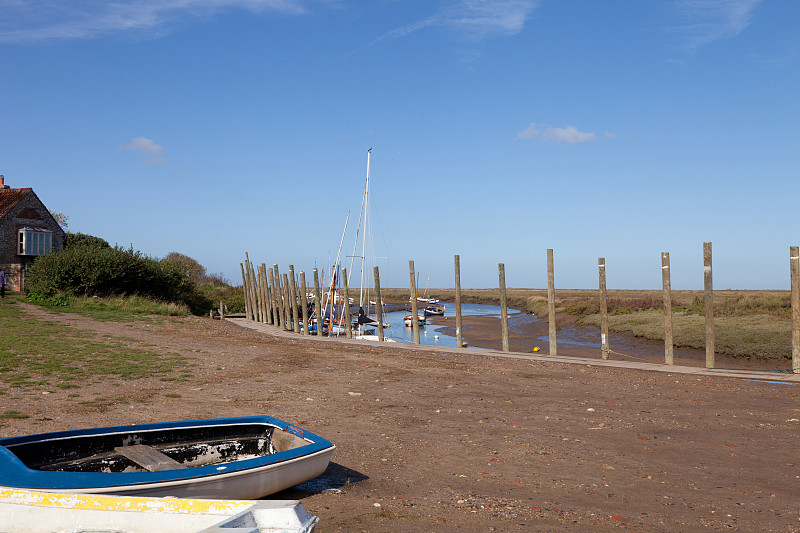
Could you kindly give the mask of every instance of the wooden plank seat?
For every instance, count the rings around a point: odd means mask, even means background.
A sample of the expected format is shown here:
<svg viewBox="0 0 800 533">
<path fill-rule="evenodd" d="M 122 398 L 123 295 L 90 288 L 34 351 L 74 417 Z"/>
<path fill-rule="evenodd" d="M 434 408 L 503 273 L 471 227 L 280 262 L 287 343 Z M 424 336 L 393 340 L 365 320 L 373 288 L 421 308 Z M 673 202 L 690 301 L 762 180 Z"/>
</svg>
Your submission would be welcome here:
<svg viewBox="0 0 800 533">
<path fill-rule="evenodd" d="M 140 466 L 151 472 L 169 470 L 183 469 L 187 467 L 152 447 L 146 445 L 138 444 L 129 446 L 115 447 L 115 451 Z"/>
</svg>

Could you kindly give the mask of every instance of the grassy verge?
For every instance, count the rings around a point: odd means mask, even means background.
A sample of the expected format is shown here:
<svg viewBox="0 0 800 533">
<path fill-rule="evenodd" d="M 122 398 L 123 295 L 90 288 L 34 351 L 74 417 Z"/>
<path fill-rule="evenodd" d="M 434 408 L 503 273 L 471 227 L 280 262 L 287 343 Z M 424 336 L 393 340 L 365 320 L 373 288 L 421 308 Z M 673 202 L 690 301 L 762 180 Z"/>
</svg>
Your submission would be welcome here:
<svg viewBox="0 0 800 533">
<path fill-rule="evenodd" d="M 106 297 L 106 298 L 58 295 L 50 298 L 29 298 L 25 301 L 45 307 L 52 311 L 74 313 L 93 318 L 98 320 L 120 322 L 143 321 L 152 323 L 160 321 L 157 317 L 172 316 L 186 316 L 191 314 L 188 307 L 184 304 L 179 304 L 154 300 L 137 296 Z"/>
<path fill-rule="evenodd" d="M 767 360 L 791 358 L 791 322 L 767 315 L 754 315 L 752 316 L 722 316 L 714 318 L 714 343 L 716 352 L 733 356 Z M 624 332 L 648 339 L 663 341 L 664 335 L 664 314 L 662 310 L 652 309 L 609 317 L 609 331 Z M 673 339 L 676 346 L 705 349 L 705 322 L 703 316 L 688 314 L 679 311 L 673 313 Z M 600 326 L 600 314 L 591 314 L 579 320 L 578 324 Z"/>
<path fill-rule="evenodd" d="M 164 355 L 133 346 L 131 339 L 104 338 L 100 341 L 93 332 L 34 318 L 24 313 L 14 299 L 7 298 L 0 301 L 0 381 L 11 387 L 52 386 L 65 389 L 78 388 L 88 380 L 113 377 L 127 379 L 158 377 L 165 379 L 179 379 L 179 372 L 188 366 L 187 358 L 175 355 Z"/>
<path fill-rule="evenodd" d="M 715 350 L 719 353 L 735 356 L 762 359 L 791 359 L 791 308 L 789 291 L 753 291 L 725 290 L 714 292 L 714 312 Z M 610 331 L 630 334 L 650 339 L 664 341 L 663 292 L 655 290 L 609 290 L 607 294 Z M 673 335 L 675 346 L 704 349 L 705 340 L 703 291 L 672 291 L 673 309 Z M 598 290 L 580 290 L 558 289 L 556 293 L 556 312 L 573 316 L 579 324 L 600 327 L 600 299 Z M 547 317 L 547 291 L 542 289 L 507 289 L 509 307 Z M 462 293 L 462 302 L 500 305 L 499 289 L 464 289 Z M 384 291 L 385 301 L 393 303 L 408 303 L 409 289 L 389 289 Z M 455 289 L 434 289 L 428 291 L 429 296 L 448 301 L 455 301 Z"/>
</svg>

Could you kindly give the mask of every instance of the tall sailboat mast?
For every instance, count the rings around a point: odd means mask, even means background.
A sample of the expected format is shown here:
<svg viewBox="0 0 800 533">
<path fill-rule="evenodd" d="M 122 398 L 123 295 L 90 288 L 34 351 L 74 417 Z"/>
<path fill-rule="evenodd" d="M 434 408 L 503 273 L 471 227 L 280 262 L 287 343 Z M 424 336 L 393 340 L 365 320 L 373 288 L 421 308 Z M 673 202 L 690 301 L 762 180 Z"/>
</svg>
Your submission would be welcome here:
<svg viewBox="0 0 800 533">
<path fill-rule="evenodd" d="M 365 230 L 362 236 L 361 275 L 359 307 L 363 307 L 365 284 L 364 286 L 364 281 L 366 269 L 366 241 L 370 234 L 369 231 L 369 196 L 371 147 L 368 151 L 368 154 L 366 180 L 363 204 L 364 216 L 364 226 Z"/>
</svg>

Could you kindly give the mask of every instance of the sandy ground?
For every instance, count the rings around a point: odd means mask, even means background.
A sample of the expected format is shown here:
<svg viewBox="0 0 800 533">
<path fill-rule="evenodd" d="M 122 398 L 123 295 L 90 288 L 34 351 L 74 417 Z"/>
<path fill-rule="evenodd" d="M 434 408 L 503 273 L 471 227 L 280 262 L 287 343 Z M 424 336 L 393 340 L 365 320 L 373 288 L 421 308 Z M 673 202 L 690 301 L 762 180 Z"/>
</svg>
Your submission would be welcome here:
<svg viewBox="0 0 800 533">
<path fill-rule="evenodd" d="M 323 477 L 274 496 L 299 500 L 321 520 L 318 531 L 612 531 L 800 531 L 800 385 L 493 357 L 489 355 L 425 350 L 272 335 L 244 329 L 232 323 L 194 317 L 166 321 L 160 325 L 106 323 L 69 315 L 50 315 L 36 307 L 24 306 L 27 312 L 95 332 L 100 338 L 110 335 L 164 353 L 180 353 L 194 361 L 193 377 L 181 383 L 156 379 L 96 381 L 77 389 L 61 390 L 56 383 L 39 389 L 17 389 L 1 397 L 4 409 L 30 414 L 28 419 L 0 419 L 0 436 L 97 426 L 265 413 L 299 424 L 337 444 L 331 466 Z"/>
</svg>

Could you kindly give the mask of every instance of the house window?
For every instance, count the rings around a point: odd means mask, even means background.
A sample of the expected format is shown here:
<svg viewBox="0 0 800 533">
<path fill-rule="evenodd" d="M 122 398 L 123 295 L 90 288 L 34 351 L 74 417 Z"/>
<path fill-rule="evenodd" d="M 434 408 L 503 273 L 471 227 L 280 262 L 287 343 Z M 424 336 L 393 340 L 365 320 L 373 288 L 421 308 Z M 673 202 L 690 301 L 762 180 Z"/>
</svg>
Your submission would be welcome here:
<svg viewBox="0 0 800 533">
<path fill-rule="evenodd" d="M 41 228 L 27 227 L 19 228 L 18 235 L 18 255 L 22 255 L 35 256 L 44 254 L 52 249 L 52 231 Z"/>
</svg>

